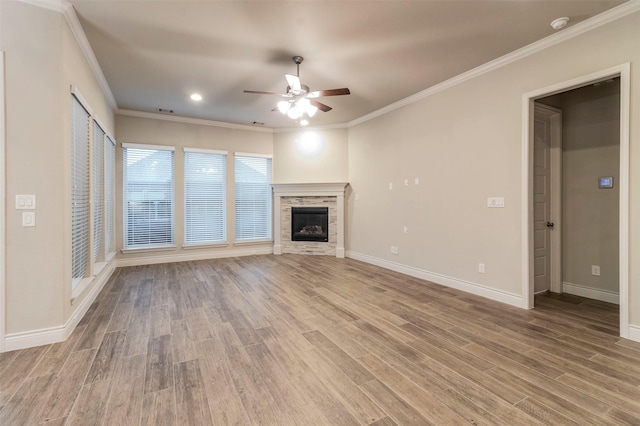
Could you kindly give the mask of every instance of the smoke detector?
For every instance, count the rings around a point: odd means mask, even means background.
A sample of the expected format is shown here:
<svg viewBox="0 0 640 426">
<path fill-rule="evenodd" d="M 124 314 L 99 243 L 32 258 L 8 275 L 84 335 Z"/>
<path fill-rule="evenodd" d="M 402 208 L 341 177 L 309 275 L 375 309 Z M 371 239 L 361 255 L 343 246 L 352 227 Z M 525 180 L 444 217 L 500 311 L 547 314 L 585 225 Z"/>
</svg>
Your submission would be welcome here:
<svg viewBox="0 0 640 426">
<path fill-rule="evenodd" d="M 565 27 L 569 21 L 569 17 L 561 17 L 552 21 L 550 25 L 555 30 L 559 30 Z"/>
</svg>

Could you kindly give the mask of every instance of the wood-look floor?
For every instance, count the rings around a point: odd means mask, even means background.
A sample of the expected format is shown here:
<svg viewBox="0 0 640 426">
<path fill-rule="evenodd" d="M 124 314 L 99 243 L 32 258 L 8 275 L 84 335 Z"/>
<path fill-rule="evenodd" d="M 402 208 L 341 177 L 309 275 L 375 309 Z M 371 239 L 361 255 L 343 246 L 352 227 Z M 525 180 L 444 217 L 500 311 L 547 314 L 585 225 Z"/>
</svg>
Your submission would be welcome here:
<svg viewBox="0 0 640 426">
<path fill-rule="evenodd" d="M 68 341 L 53 345 L 0 354 L 0 425 L 323 425 L 436 425 L 469 424 L 504 425 L 583 425 L 640 424 L 640 344 L 618 338 L 618 306 L 571 296 L 538 296 L 535 309 L 528 312 L 348 259 L 326 257 L 280 255 L 118 268 Z"/>
</svg>

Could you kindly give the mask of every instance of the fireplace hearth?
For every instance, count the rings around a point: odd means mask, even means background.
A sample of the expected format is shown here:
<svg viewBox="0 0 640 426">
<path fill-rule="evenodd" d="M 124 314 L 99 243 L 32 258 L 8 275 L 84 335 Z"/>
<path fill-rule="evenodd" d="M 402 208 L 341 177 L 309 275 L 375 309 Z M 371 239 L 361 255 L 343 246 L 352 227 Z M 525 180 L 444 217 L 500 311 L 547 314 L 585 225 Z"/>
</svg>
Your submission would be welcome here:
<svg viewBox="0 0 640 426">
<path fill-rule="evenodd" d="M 329 212 L 327 207 L 291 207 L 291 241 L 297 241 L 328 242 Z"/>
</svg>

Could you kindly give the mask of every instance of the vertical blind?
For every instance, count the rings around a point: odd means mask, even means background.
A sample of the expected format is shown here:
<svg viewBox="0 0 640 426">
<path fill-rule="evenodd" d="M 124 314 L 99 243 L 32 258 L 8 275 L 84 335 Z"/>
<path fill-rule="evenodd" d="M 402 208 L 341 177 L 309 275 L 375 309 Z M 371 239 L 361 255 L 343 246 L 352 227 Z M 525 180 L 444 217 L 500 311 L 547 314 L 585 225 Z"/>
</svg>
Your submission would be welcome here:
<svg viewBox="0 0 640 426">
<path fill-rule="evenodd" d="M 105 224 L 106 228 L 105 233 L 106 242 L 105 246 L 108 253 L 115 252 L 115 246 L 114 220 L 115 204 L 115 142 L 109 137 L 107 137 L 105 143 L 105 155 L 106 159 L 105 164 L 105 197 L 106 211 Z"/>
<path fill-rule="evenodd" d="M 138 146 L 123 144 L 124 221 L 124 249 L 171 246 L 174 242 L 173 222 L 174 214 L 174 148 L 166 147 L 142 148 Z"/>
<path fill-rule="evenodd" d="M 90 115 L 78 100 L 72 96 L 72 155 L 71 172 L 72 230 L 72 287 L 86 275 L 89 253 L 89 230 L 90 196 L 89 154 L 90 138 Z"/>
<path fill-rule="evenodd" d="M 222 242 L 226 240 L 226 153 L 199 150 L 185 149 L 184 155 L 185 237 L 185 244 L 196 244 Z"/>
<path fill-rule="evenodd" d="M 271 186 L 272 168 L 271 159 L 263 156 L 253 156 L 249 154 L 235 154 L 235 240 L 272 239 L 272 191 Z"/>
<path fill-rule="evenodd" d="M 94 121 L 93 130 L 93 217 L 94 221 L 93 226 L 94 230 L 93 235 L 93 262 L 102 261 L 104 257 L 103 222 L 104 212 L 104 155 L 105 133 L 98 123 Z"/>
</svg>

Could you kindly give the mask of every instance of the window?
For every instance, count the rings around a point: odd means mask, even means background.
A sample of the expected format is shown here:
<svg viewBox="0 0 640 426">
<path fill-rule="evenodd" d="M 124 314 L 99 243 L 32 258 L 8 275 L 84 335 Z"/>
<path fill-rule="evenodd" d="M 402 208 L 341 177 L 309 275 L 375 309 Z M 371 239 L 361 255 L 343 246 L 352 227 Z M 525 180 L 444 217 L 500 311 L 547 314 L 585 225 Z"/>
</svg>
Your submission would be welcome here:
<svg viewBox="0 0 640 426">
<path fill-rule="evenodd" d="M 226 163 L 227 159 L 226 152 L 221 152 L 189 149 L 185 148 L 184 159 L 185 211 L 185 244 L 200 244 L 226 242 Z"/>
<path fill-rule="evenodd" d="M 173 220 L 174 216 L 174 147 L 157 147 L 138 145 L 123 144 L 123 152 L 124 216 L 123 220 L 124 234 L 124 249 L 141 248 L 156 248 L 173 246 L 174 240 Z"/>
<path fill-rule="evenodd" d="M 72 96 L 72 148 L 71 177 L 72 225 L 72 287 L 75 287 L 80 280 L 85 277 L 87 271 L 89 252 L 90 177 L 89 161 L 90 127 L 90 114 L 75 96 Z"/>
<path fill-rule="evenodd" d="M 105 133 L 95 120 L 93 126 L 93 195 L 93 225 L 94 230 L 93 235 L 93 261 L 95 262 L 104 260 L 103 220 L 104 214 L 104 157 Z"/>
<path fill-rule="evenodd" d="M 105 246 L 108 254 L 115 252 L 115 231 L 114 215 L 115 209 L 115 142 L 109 137 L 107 137 L 105 143 L 105 229 Z"/>
<path fill-rule="evenodd" d="M 236 241 L 249 240 L 272 239 L 272 192 L 271 185 L 272 169 L 270 157 L 236 153 L 235 158 L 235 237 Z"/>
</svg>

